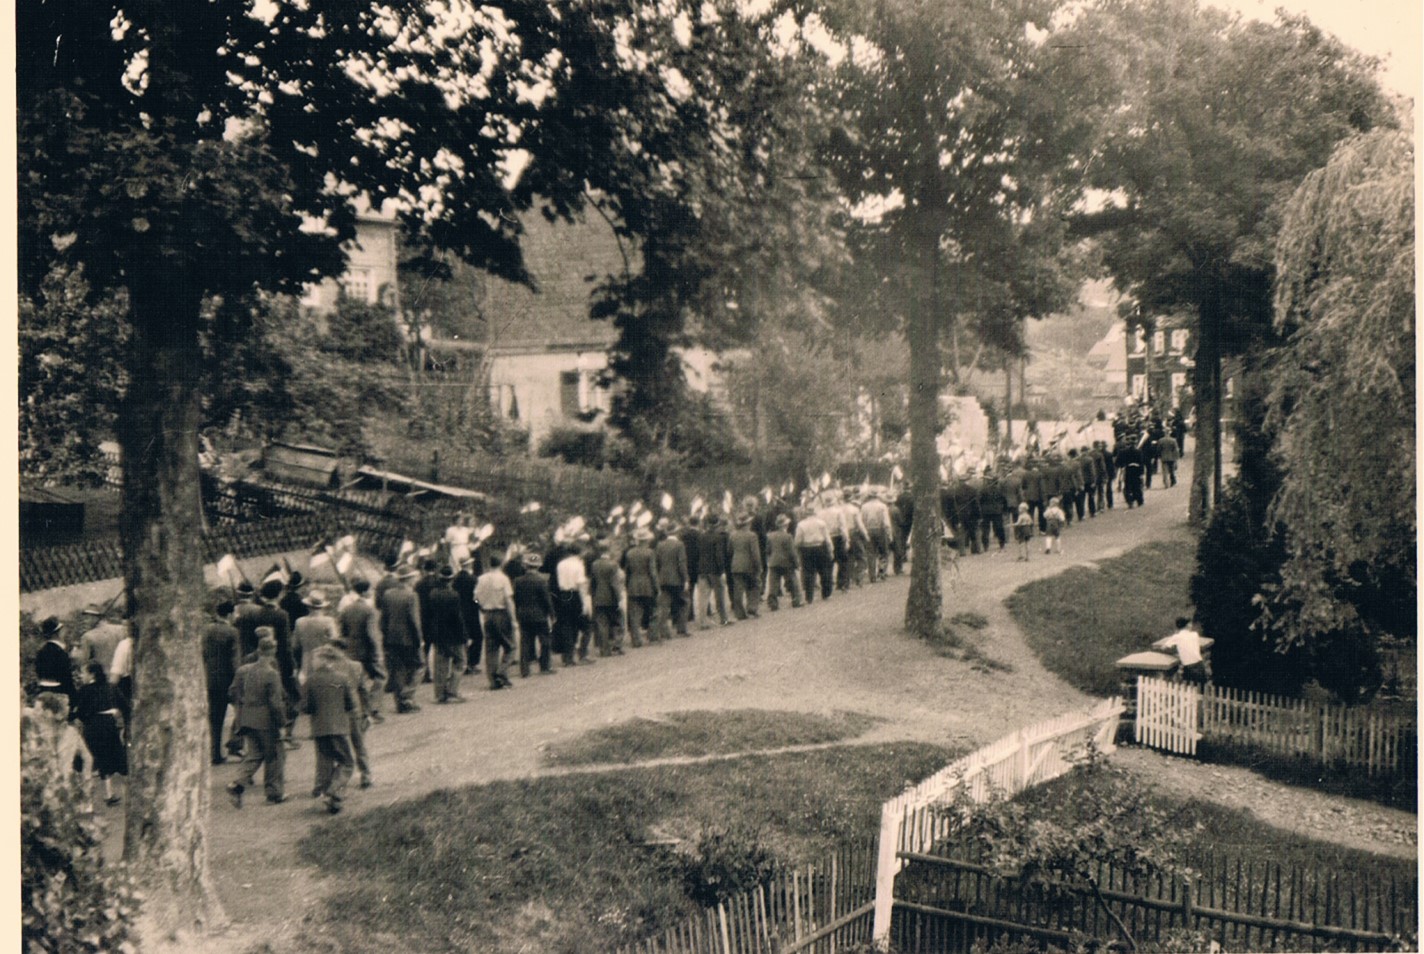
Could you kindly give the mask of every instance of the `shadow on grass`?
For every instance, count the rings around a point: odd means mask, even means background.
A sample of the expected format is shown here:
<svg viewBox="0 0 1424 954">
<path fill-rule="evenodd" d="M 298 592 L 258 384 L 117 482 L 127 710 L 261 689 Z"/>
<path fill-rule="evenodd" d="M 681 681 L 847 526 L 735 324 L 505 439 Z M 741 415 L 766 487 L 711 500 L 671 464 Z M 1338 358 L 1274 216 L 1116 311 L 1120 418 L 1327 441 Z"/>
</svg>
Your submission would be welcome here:
<svg viewBox="0 0 1424 954">
<path fill-rule="evenodd" d="M 750 709 L 718 711 L 703 710 L 672 712 L 654 719 L 641 718 L 587 732 L 578 737 L 549 748 L 542 759 L 549 765 L 620 764 L 677 756 L 695 757 L 835 742 L 861 735 L 883 720 L 865 714 L 841 711 L 826 714 Z"/>
<path fill-rule="evenodd" d="M 844 842 L 871 836 L 878 830 L 880 804 L 963 752 L 917 743 L 840 746 L 818 751 L 505 782 L 445 791 L 317 826 L 298 846 L 303 859 L 340 884 L 303 930 L 312 944 L 332 939 L 349 954 L 387 954 L 392 950 L 512 952 L 539 951 L 554 954 L 611 950 L 669 927 L 697 909 L 684 892 L 681 857 L 709 827 L 755 832 L 780 862 L 793 865 L 816 859 Z"/>
<path fill-rule="evenodd" d="M 1203 739 L 1198 743 L 1197 758 L 1205 762 L 1243 766 L 1268 779 L 1333 795 L 1370 800 L 1386 806 L 1417 813 L 1417 750 L 1406 749 L 1411 757 L 1406 759 L 1395 776 L 1371 778 L 1361 770 L 1344 767 L 1326 767 L 1310 759 L 1285 755 L 1244 744 Z"/>
</svg>

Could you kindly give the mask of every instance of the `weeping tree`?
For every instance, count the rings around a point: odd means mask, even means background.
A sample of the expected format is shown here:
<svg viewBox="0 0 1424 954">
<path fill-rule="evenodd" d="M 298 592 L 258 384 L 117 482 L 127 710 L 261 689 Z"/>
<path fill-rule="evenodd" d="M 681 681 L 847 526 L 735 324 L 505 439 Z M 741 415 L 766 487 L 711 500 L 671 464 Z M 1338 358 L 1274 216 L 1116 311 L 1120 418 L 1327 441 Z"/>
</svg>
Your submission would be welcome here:
<svg viewBox="0 0 1424 954">
<path fill-rule="evenodd" d="M 1282 643 L 1308 642 L 1317 634 L 1353 630 L 1366 640 L 1384 633 L 1412 638 L 1417 600 L 1416 568 L 1415 333 L 1414 151 L 1407 133 L 1383 130 L 1344 141 L 1323 168 L 1309 175 L 1285 206 L 1276 252 L 1275 328 L 1287 339 L 1272 357 L 1266 419 L 1282 479 L 1267 520 L 1283 528 L 1288 553 L 1267 607 L 1267 617 Z"/>
</svg>

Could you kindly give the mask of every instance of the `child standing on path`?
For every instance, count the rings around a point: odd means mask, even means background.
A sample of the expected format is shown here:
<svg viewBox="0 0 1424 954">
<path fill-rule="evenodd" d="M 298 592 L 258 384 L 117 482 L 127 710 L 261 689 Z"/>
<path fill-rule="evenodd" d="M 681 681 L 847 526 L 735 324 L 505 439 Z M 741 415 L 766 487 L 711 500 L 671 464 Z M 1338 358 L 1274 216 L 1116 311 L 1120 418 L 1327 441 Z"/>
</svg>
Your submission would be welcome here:
<svg viewBox="0 0 1424 954">
<path fill-rule="evenodd" d="M 1034 531 L 1034 521 L 1028 502 L 1023 502 L 1019 504 L 1017 516 L 1013 524 L 1015 539 L 1018 545 L 1019 554 L 1016 558 L 1017 561 L 1028 561 L 1030 545 Z"/>
<path fill-rule="evenodd" d="M 1066 516 L 1060 505 L 1060 498 L 1053 497 L 1044 513 L 1047 529 L 1045 537 L 1045 555 L 1055 550 L 1062 555 L 1061 534 L 1066 522 Z"/>
</svg>

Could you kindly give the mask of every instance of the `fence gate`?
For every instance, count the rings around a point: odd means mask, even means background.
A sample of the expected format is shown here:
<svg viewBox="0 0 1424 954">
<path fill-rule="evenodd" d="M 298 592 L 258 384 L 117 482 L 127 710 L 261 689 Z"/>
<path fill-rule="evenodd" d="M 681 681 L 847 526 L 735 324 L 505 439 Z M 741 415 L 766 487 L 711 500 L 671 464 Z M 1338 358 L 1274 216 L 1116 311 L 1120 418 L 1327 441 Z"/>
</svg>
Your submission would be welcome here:
<svg viewBox="0 0 1424 954">
<path fill-rule="evenodd" d="M 1200 691 L 1192 685 L 1139 676 L 1137 682 L 1137 711 L 1135 727 L 1135 742 L 1176 754 L 1195 755 L 1197 744 L 1201 737 L 1199 721 L 1202 697 Z"/>
</svg>

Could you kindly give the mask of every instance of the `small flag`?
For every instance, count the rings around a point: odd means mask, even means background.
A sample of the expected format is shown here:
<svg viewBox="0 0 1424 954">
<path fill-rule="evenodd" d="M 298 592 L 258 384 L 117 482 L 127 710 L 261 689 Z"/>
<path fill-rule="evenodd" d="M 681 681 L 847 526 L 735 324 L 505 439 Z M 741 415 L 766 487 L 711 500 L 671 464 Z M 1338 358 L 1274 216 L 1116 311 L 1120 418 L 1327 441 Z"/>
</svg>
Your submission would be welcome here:
<svg viewBox="0 0 1424 954">
<path fill-rule="evenodd" d="M 664 512 L 671 512 L 675 503 L 673 496 L 669 493 L 665 492 L 661 496 L 660 503 L 661 507 Z"/>
<path fill-rule="evenodd" d="M 309 569 L 315 571 L 317 567 L 331 562 L 331 556 L 329 552 L 324 551 L 312 555 L 309 561 Z"/>
<path fill-rule="evenodd" d="M 634 519 L 647 509 L 641 500 L 639 500 L 634 502 L 627 512 L 630 519 Z"/>
<path fill-rule="evenodd" d="M 615 535 L 621 533 L 623 528 L 627 522 L 627 518 L 620 516 L 615 523 L 613 527 L 613 532 Z"/>
<path fill-rule="evenodd" d="M 690 514 L 695 517 L 700 515 L 705 508 L 705 504 L 701 496 L 695 496 L 690 505 Z"/>
<path fill-rule="evenodd" d="M 652 512 L 645 510 L 637 516 L 635 523 L 638 528 L 645 528 L 651 524 L 654 518 Z"/>
<path fill-rule="evenodd" d="M 415 551 L 416 547 L 412 540 L 406 538 L 401 545 L 397 557 L 398 561 L 402 560 Z"/>
<path fill-rule="evenodd" d="M 538 501 L 530 501 L 523 506 L 520 511 L 521 514 L 535 513 L 542 509 L 542 504 Z"/>
<path fill-rule="evenodd" d="M 611 509 L 608 515 L 608 521 L 613 521 L 620 517 L 625 513 L 625 509 L 623 505 L 618 505 Z"/>
<path fill-rule="evenodd" d="M 477 545 L 481 544 L 490 538 L 495 533 L 495 528 L 493 524 L 488 522 L 480 526 L 475 535 Z"/>
<path fill-rule="evenodd" d="M 336 570 L 343 576 L 349 572 L 354 564 L 354 554 L 348 551 L 340 555 L 335 564 Z"/>
<path fill-rule="evenodd" d="M 795 481 L 789 479 L 782 485 L 781 492 L 781 496 L 785 498 L 791 497 L 795 492 Z"/>
<path fill-rule="evenodd" d="M 333 548 L 337 553 L 346 552 L 353 552 L 357 549 L 356 538 L 352 535 L 348 534 L 337 540 Z"/>
<path fill-rule="evenodd" d="M 831 486 L 832 480 L 831 476 L 828 471 L 823 471 L 818 484 L 819 488 L 823 490 Z"/>
<path fill-rule="evenodd" d="M 262 583 L 265 584 L 274 580 L 279 581 L 285 584 L 288 580 L 286 575 L 278 564 L 273 564 L 266 572 L 262 579 Z"/>
<path fill-rule="evenodd" d="M 734 498 L 731 490 L 725 490 L 722 505 L 723 512 L 729 514 L 733 512 L 734 506 Z"/>
<path fill-rule="evenodd" d="M 904 474 L 900 466 L 897 464 L 892 468 L 891 475 L 893 480 L 904 480 Z"/>
<path fill-rule="evenodd" d="M 222 556 L 217 564 L 217 571 L 222 575 L 230 578 L 238 575 L 239 571 L 237 563 L 234 555 L 230 553 Z"/>
</svg>

